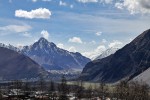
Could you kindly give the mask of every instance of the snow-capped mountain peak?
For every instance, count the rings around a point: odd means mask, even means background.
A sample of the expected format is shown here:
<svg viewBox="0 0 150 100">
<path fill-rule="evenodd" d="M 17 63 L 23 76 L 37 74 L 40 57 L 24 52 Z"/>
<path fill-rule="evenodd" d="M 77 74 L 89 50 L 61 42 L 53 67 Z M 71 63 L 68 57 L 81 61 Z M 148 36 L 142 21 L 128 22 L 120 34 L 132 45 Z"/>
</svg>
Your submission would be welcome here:
<svg viewBox="0 0 150 100">
<path fill-rule="evenodd" d="M 104 58 L 112 54 L 113 54 L 118 50 L 120 49 L 118 48 L 112 47 L 114 48 L 109 48 L 105 51 L 101 53 L 103 54 L 101 54 L 94 59 L 95 60 Z"/>
<path fill-rule="evenodd" d="M 59 69 L 59 70 L 62 69 L 82 69 L 85 65 L 87 63 L 91 60 L 83 56 L 79 53 L 73 53 L 63 49 L 58 48 L 53 42 L 49 42 L 49 41 L 42 37 L 43 38 L 41 38 L 36 42 L 30 46 L 26 46 L 22 49 L 22 53 L 28 56 L 42 66 L 44 66 L 44 68 L 49 70 L 52 69 L 56 70 Z"/>
<path fill-rule="evenodd" d="M 53 42 L 49 42 L 48 40 L 43 37 L 41 37 L 37 42 L 32 45 L 34 46 L 38 46 L 42 49 L 43 48 L 55 48 L 56 46 Z"/>
<path fill-rule="evenodd" d="M 48 40 L 43 37 L 41 37 L 37 42 L 37 43 L 42 44 L 48 44 L 49 43 Z"/>
</svg>

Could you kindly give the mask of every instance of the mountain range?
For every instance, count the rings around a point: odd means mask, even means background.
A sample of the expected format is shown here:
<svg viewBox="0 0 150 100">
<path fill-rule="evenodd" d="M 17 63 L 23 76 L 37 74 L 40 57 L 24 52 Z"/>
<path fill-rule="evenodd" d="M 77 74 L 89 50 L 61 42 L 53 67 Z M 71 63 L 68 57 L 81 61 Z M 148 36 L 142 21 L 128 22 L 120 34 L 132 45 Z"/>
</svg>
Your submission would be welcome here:
<svg viewBox="0 0 150 100">
<path fill-rule="evenodd" d="M 44 38 L 42 37 L 36 42 L 29 46 L 24 46 L 20 48 L 18 48 L 12 45 L 7 45 L 0 43 L 1 50 L 1 54 L 3 54 L 0 58 L 1 61 L 0 66 L 2 67 L 0 68 L 1 72 L 0 77 L 2 76 L 3 79 L 14 79 L 16 78 L 21 79 L 26 77 L 27 78 L 33 78 L 33 76 L 37 76 L 41 72 L 47 74 L 45 73 L 49 73 L 49 77 L 55 77 L 55 79 L 57 75 L 57 79 L 64 74 L 68 76 L 66 77 L 74 77 L 80 73 L 85 65 L 92 60 L 83 56 L 79 53 L 78 52 L 74 53 L 57 47 L 53 42 L 49 42 Z M 6 57 L 3 57 L 6 51 L 8 52 L 5 56 Z M 7 62 L 6 63 L 8 64 L 3 64 L 2 62 Z M 10 58 L 9 60 L 9 55 L 6 55 L 9 54 L 10 54 Z M 11 74 L 5 74 L 9 72 Z M 17 73 L 20 73 L 18 77 Z M 12 57 L 11 59 L 11 55 L 13 55 Z M 4 66 L 4 69 L 2 69 L 3 68 Z"/>
<path fill-rule="evenodd" d="M 130 80 L 143 72 L 149 68 L 150 62 L 150 29 L 145 31 L 136 38 L 133 41 L 126 45 L 121 49 L 120 49 L 113 54 L 105 58 L 96 60 L 93 61 L 88 63 L 83 70 L 81 76 L 78 78 L 84 81 L 90 81 L 101 82 L 110 83 L 114 83 L 118 81 L 123 79 Z"/>
<path fill-rule="evenodd" d="M 83 56 L 79 53 L 78 52 L 74 53 L 60 48 L 56 46 L 53 42 L 49 42 L 49 41 L 42 37 L 36 42 L 29 46 L 25 46 L 20 49 L 15 47 L 11 45 L 7 45 L 0 43 L 0 78 L 5 79 L 17 79 L 32 78 L 36 78 L 40 75 L 48 76 L 51 77 L 60 78 L 60 75 L 65 74 L 68 76 L 74 77 L 74 73 L 80 74 L 79 70 L 83 70 L 79 78 L 80 80 L 87 81 L 102 82 L 109 83 L 113 83 L 117 82 L 121 80 L 142 80 L 147 83 L 150 83 L 149 78 L 150 66 L 150 29 L 146 31 L 145 31 L 136 38 L 131 42 L 120 49 L 118 48 L 110 48 L 105 51 L 93 61 L 90 60 L 90 59 Z"/>
<path fill-rule="evenodd" d="M 38 41 L 33 44 L 29 46 L 24 46 L 21 51 L 21 53 L 22 53 L 27 56 L 34 60 L 36 62 L 40 65 L 44 67 L 47 70 L 82 70 L 85 65 L 92 60 L 90 60 L 90 59 L 83 56 L 81 54 L 77 52 L 76 53 L 70 52 L 66 50 L 59 48 L 52 42 L 48 42 L 46 39 L 42 37 Z"/>
</svg>

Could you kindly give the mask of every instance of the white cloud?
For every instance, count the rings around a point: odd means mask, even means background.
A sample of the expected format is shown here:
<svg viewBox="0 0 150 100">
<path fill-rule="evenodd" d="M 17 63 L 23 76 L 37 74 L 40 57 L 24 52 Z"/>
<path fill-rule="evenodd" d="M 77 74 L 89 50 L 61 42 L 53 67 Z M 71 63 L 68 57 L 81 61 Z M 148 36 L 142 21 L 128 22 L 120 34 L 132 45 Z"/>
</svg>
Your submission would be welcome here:
<svg viewBox="0 0 150 100">
<path fill-rule="evenodd" d="M 32 10 L 28 12 L 28 11 L 23 10 L 19 9 L 21 10 L 16 10 L 15 12 L 15 16 L 18 17 L 26 18 L 30 19 L 37 18 L 45 19 L 49 19 L 51 15 L 51 11 L 49 9 L 43 8 L 37 8 L 39 9 Z"/>
<path fill-rule="evenodd" d="M 42 31 L 41 32 L 41 36 L 42 34 L 44 38 L 48 39 L 49 38 L 49 34 L 48 31 L 44 30 Z"/>
<path fill-rule="evenodd" d="M 89 43 L 95 45 L 96 43 L 97 42 L 93 40 Z"/>
<path fill-rule="evenodd" d="M 115 2 L 115 7 L 119 9 L 123 9 L 123 4 L 118 2 L 116 4 Z"/>
<path fill-rule="evenodd" d="M 57 47 L 64 49 L 64 44 L 60 43 L 59 44 L 58 42 Z"/>
<path fill-rule="evenodd" d="M 44 2 L 50 2 L 52 0 L 41 0 Z"/>
<path fill-rule="evenodd" d="M 10 25 L 6 26 L 0 27 L 0 31 L 5 32 L 11 32 L 14 33 L 12 32 L 17 33 L 29 31 L 32 27 L 28 25 Z"/>
<path fill-rule="evenodd" d="M 59 5 L 62 6 L 67 6 L 67 3 L 62 1 L 59 1 Z"/>
<path fill-rule="evenodd" d="M 32 0 L 32 2 L 37 2 L 37 0 Z"/>
<path fill-rule="evenodd" d="M 83 43 L 81 39 L 82 38 L 76 37 L 72 37 L 74 38 L 71 38 L 67 41 L 69 42 L 78 43 L 82 44 Z"/>
<path fill-rule="evenodd" d="M 108 48 L 107 49 L 105 45 L 100 45 L 92 51 L 87 52 L 83 52 L 82 54 L 87 57 L 88 57 L 93 60 L 98 56 L 102 54 L 102 53 L 108 49 Z M 123 43 L 117 40 L 115 40 L 107 45 L 109 46 L 107 47 L 111 48 L 121 48 L 123 45 Z M 106 42 L 108 42 L 104 39 L 103 41 Z"/>
<path fill-rule="evenodd" d="M 98 32 L 94 34 L 98 35 L 96 36 L 101 36 L 102 32 Z"/>
<path fill-rule="evenodd" d="M 12 3 L 12 0 L 9 0 L 9 3 Z"/>
<path fill-rule="evenodd" d="M 129 42 L 133 41 L 134 39 L 133 38 L 129 38 Z"/>
<path fill-rule="evenodd" d="M 112 4 L 114 1 L 115 5 L 114 6 L 119 9 L 126 9 L 132 14 L 143 13 L 141 14 L 150 13 L 150 0 L 117 0 L 119 1 L 115 0 L 77 0 L 78 2 L 85 3 L 99 3 Z"/>
<path fill-rule="evenodd" d="M 99 3 L 97 2 L 101 3 L 104 3 L 109 4 L 113 2 L 113 0 L 77 0 L 78 2 L 85 3 Z"/>
<path fill-rule="evenodd" d="M 32 37 L 30 33 L 26 32 L 25 33 L 24 31 L 23 36 L 28 37 Z"/>
<path fill-rule="evenodd" d="M 108 3 L 112 3 L 113 0 L 105 0 L 105 3 L 110 4 Z"/>
<path fill-rule="evenodd" d="M 102 43 L 106 43 L 108 41 L 106 39 L 102 39 Z"/>
<path fill-rule="evenodd" d="M 74 8 L 74 5 L 72 4 L 68 4 L 65 2 L 61 0 L 59 2 L 60 7 L 61 6 L 66 6 L 72 8 L 70 9 Z"/>
<path fill-rule="evenodd" d="M 17 46 L 16 44 L 17 48 L 22 49 L 24 45 L 22 44 L 17 44 Z"/>
<path fill-rule="evenodd" d="M 103 45 L 99 45 L 95 50 L 96 53 L 99 53 L 100 51 L 100 53 L 106 50 L 106 47 Z"/>
<path fill-rule="evenodd" d="M 90 52 L 86 52 L 82 53 L 83 55 L 90 58 L 91 59 L 95 59 L 95 57 L 96 57 L 101 54 L 102 54 L 102 51 L 103 53 L 106 49 L 107 48 L 103 45 L 99 45 L 96 49 Z"/>
<path fill-rule="evenodd" d="M 40 1 L 46 2 L 50 2 L 52 0 L 42 0 Z M 39 0 L 32 0 L 32 2 L 37 2 Z"/>
<path fill-rule="evenodd" d="M 61 13 L 59 12 L 60 16 L 64 19 L 61 21 L 65 22 L 66 20 L 71 21 L 75 22 L 74 23 L 72 26 L 74 31 L 80 28 L 80 29 L 84 29 L 82 31 L 89 33 L 93 33 L 95 36 L 95 30 L 100 31 L 106 34 L 107 36 L 109 33 L 109 36 L 117 35 L 118 38 L 120 35 L 118 34 L 122 33 L 122 35 L 120 38 L 120 39 L 124 37 L 121 37 L 126 35 L 128 39 L 128 37 L 133 37 L 138 35 L 140 33 L 144 31 L 142 30 L 146 30 L 150 28 L 149 18 L 148 14 L 147 16 L 133 16 L 133 19 L 129 18 L 130 15 L 125 12 L 113 13 L 108 13 L 105 15 L 109 14 L 111 16 L 117 16 L 117 17 L 114 21 L 114 19 L 109 17 L 95 16 L 86 14 L 68 13 L 65 12 Z M 99 25 L 101 23 L 104 25 Z M 124 28 L 127 27 L 128 29 Z M 138 28 L 139 27 L 141 28 Z"/>
<path fill-rule="evenodd" d="M 117 40 L 115 40 L 108 45 L 110 49 L 111 48 L 121 48 L 123 45 L 123 43 Z"/>
<path fill-rule="evenodd" d="M 78 2 L 87 3 L 95 3 L 99 1 L 97 0 L 77 0 Z"/>
<path fill-rule="evenodd" d="M 68 51 L 73 52 L 77 52 L 76 48 L 74 46 L 70 46 L 72 47 L 69 47 Z"/>
<path fill-rule="evenodd" d="M 34 42 L 37 42 L 38 40 L 39 39 L 35 39 Z"/>
<path fill-rule="evenodd" d="M 124 9 L 123 8 L 128 10 L 131 14 L 141 13 L 145 14 L 143 13 L 150 13 L 150 0 L 125 0 L 122 2 L 118 2 L 114 5 L 118 8 L 120 9 Z"/>
<path fill-rule="evenodd" d="M 104 3 L 109 4 L 113 2 L 113 0 L 101 0 L 100 2 Z"/>
<path fill-rule="evenodd" d="M 72 4 L 71 3 L 70 8 L 74 8 L 74 5 Z"/>
</svg>

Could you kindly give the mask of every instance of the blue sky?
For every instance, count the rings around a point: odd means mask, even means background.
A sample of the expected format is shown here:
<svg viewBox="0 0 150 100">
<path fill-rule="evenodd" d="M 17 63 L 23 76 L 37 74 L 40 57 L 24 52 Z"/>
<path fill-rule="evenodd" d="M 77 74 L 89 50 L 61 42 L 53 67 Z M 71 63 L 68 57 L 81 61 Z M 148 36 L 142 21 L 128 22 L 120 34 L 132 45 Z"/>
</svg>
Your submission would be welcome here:
<svg viewBox="0 0 150 100">
<path fill-rule="evenodd" d="M 150 0 L 0 0 L 0 43 L 11 44 L 16 46 L 25 45 L 29 45 L 35 42 L 41 37 L 45 37 L 51 42 L 53 42 L 60 47 L 70 51 L 76 52 L 77 51 L 91 58 L 94 56 L 98 55 L 103 51 L 111 47 L 121 47 L 128 43 L 142 32 L 147 29 L 149 29 L 150 23 L 150 15 L 149 17 L 150 9 Z"/>
</svg>

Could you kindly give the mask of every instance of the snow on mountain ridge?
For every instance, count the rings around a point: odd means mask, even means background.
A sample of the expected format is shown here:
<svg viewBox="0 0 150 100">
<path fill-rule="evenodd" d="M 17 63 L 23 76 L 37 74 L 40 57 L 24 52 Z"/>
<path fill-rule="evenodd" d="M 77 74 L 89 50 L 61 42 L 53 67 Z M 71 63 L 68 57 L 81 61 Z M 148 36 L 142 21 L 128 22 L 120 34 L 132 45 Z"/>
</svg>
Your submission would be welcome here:
<svg viewBox="0 0 150 100">
<path fill-rule="evenodd" d="M 105 51 L 101 53 L 102 54 L 98 56 L 93 60 L 96 60 L 104 58 L 112 54 L 113 54 L 118 50 L 120 49 L 118 48 L 110 48 Z"/>
<path fill-rule="evenodd" d="M 0 47 L 3 47 L 17 52 L 20 52 L 20 49 L 9 44 L 8 45 L 1 43 L 0 42 Z"/>
<path fill-rule="evenodd" d="M 54 69 L 57 70 L 57 68 L 60 69 L 66 69 L 77 68 L 82 69 L 85 65 L 86 64 L 91 60 L 83 56 L 79 53 L 73 53 L 66 50 L 62 49 L 58 47 L 52 42 L 50 42 L 44 38 L 40 38 L 39 40 L 30 46 L 26 46 L 22 49 L 22 53 L 28 56 L 32 59 L 37 62 L 41 65 L 45 67 L 46 69 L 50 70 L 52 67 L 53 71 Z"/>
</svg>

